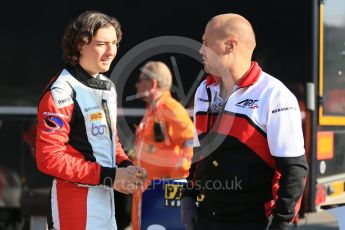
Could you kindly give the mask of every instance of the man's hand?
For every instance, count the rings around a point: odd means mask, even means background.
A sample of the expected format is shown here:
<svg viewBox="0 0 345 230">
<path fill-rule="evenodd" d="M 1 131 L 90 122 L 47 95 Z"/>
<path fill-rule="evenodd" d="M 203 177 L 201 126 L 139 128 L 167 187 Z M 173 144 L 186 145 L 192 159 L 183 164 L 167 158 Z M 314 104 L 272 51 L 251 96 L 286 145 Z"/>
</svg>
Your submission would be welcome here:
<svg viewBox="0 0 345 230">
<path fill-rule="evenodd" d="M 136 166 L 131 166 L 134 168 L 135 168 L 136 177 L 139 179 L 142 179 L 144 181 L 146 180 L 148 175 L 147 176 L 147 172 L 146 169 Z"/>
<path fill-rule="evenodd" d="M 198 220 L 198 209 L 196 205 L 196 203 L 193 198 L 189 197 L 183 197 L 181 200 L 181 220 L 184 225 L 186 230 L 192 230 L 196 229 Z"/>
<path fill-rule="evenodd" d="M 147 177 L 147 173 L 145 169 L 137 166 L 129 166 L 126 168 L 117 168 L 116 171 L 115 181 L 112 188 L 121 193 L 129 194 L 133 193 L 139 186 L 142 186 L 145 181 Z"/>
</svg>

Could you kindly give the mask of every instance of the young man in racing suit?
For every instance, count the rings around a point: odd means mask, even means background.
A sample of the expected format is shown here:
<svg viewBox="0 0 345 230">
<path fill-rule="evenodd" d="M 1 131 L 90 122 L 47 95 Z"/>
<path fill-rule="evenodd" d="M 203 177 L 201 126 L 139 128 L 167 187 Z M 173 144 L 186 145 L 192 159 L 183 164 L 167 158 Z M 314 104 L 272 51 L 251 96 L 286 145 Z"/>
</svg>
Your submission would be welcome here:
<svg viewBox="0 0 345 230">
<path fill-rule="evenodd" d="M 120 25 L 116 19 L 99 12 L 88 11 L 80 15 L 66 28 L 63 40 L 63 48 L 66 67 L 54 77 L 46 88 L 40 100 L 38 110 L 38 123 L 36 145 L 36 159 L 38 168 L 43 172 L 54 177 L 51 193 L 51 203 L 52 217 L 49 223 L 49 229 L 71 229 L 75 230 L 96 229 L 116 229 L 113 189 L 125 193 L 131 193 L 144 182 L 147 172 L 143 169 L 132 165 L 125 154 L 117 138 L 116 125 L 117 108 L 115 87 L 112 82 L 101 73 L 108 71 L 111 63 L 116 55 L 117 47 L 122 35 Z"/>
<path fill-rule="evenodd" d="M 234 14 L 223 14 L 212 18 L 208 23 L 202 38 L 203 42 L 200 52 L 203 58 L 206 72 L 210 74 L 204 82 L 199 86 L 195 95 L 194 120 L 197 132 L 194 143 L 193 161 L 181 201 L 181 217 L 186 229 L 201 229 L 264 230 L 268 225 L 268 217 L 272 216 L 271 230 L 286 230 L 288 224 L 298 212 L 299 204 L 303 191 L 308 168 L 305 157 L 300 111 L 295 96 L 284 86 L 282 82 L 262 71 L 257 63 L 251 61 L 253 51 L 256 45 L 254 32 L 250 23 L 240 15 Z M 200 195 L 199 207 L 195 204 L 197 195 Z"/>
</svg>

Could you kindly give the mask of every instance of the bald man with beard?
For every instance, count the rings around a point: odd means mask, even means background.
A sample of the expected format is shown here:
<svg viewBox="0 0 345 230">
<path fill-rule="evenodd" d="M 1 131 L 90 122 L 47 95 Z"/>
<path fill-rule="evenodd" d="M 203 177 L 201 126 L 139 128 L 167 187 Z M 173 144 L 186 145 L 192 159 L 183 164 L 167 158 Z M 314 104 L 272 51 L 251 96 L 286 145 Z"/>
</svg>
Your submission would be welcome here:
<svg viewBox="0 0 345 230">
<path fill-rule="evenodd" d="M 193 160 L 181 200 L 181 217 L 186 229 L 200 229 L 263 230 L 267 228 L 274 230 L 287 229 L 288 223 L 295 217 L 298 212 L 308 170 L 308 166 L 306 161 L 300 111 L 297 100 L 282 82 L 263 71 L 256 62 L 252 61 L 252 56 L 256 43 L 254 31 L 249 21 L 237 14 L 224 14 L 213 17 L 207 24 L 202 38 L 203 44 L 200 50 L 204 63 L 204 69 L 208 74 L 207 79 L 200 84 L 195 94 L 194 115 L 194 122 L 196 129 L 196 134 L 194 139 Z M 199 201 L 196 206 L 197 196 Z"/>
</svg>

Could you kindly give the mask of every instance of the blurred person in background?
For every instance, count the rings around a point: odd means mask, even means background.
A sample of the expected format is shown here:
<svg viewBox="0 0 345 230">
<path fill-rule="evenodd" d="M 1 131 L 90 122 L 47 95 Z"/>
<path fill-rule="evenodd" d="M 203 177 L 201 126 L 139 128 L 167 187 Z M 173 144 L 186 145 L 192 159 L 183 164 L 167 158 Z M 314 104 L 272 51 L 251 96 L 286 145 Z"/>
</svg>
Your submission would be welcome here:
<svg viewBox="0 0 345 230">
<path fill-rule="evenodd" d="M 191 163 L 194 127 L 192 121 L 184 107 L 172 97 L 170 91 L 172 83 L 172 75 L 170 70 L 167 65 L 159 61 L 148 61 L 140 70 L 139 78 L 136 84 L 137 92 L 136 96 L 146 102 L 146 112 L 139 125 L 136 130 L 136 134 L 134 160 L 135 165 L 145 168 L 148 174 L 148 179 L 143 189 L 137 189 L 133 195 L 132 204 L 132 224 L 133 230 L 140 230 L 141 203 L 143 191 L 149 186 L 152 179 L 175 178 L 185 178 L 188 174 L 188 170 Z"/>
</svg>

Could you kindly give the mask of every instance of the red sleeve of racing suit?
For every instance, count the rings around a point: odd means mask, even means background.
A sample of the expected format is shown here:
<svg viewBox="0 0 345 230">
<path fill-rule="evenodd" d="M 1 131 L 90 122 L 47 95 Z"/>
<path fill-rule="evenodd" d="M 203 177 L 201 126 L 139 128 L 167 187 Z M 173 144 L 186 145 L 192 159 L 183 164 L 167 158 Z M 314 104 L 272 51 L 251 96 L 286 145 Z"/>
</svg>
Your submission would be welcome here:
<svg viewBox="0 0 345 230">
<path fill-rule="evenodd" d="M 126 155 L 120 142 L 118 136 L 116 136 L 116 164 L 120 167 L 126 167 L 133 164 L 129 159 L 127 155 Z"/>
<path fill-rule="evenodd" d="M 36 144 L 36 160 L 38 169 L 42 172 L 60 179 L 72 182 L 84 184 L 97 185 L 101 183 L 107 178 L 115 179 L 115 168 L 108 168 L 100 166 L 97 162 L 86 161 L 83 155 L 71 146 L 68 145 L 70 129 L 70 124 L 74 108 L 74 102 L 61 108 L 58 108 L 55 103 L 51 91 L 47 91 L 43 96 L 40 101 L 38 109 L 38 120 Z M 67 98 L 69 97 L 66 93 Z"/>
</svg>

